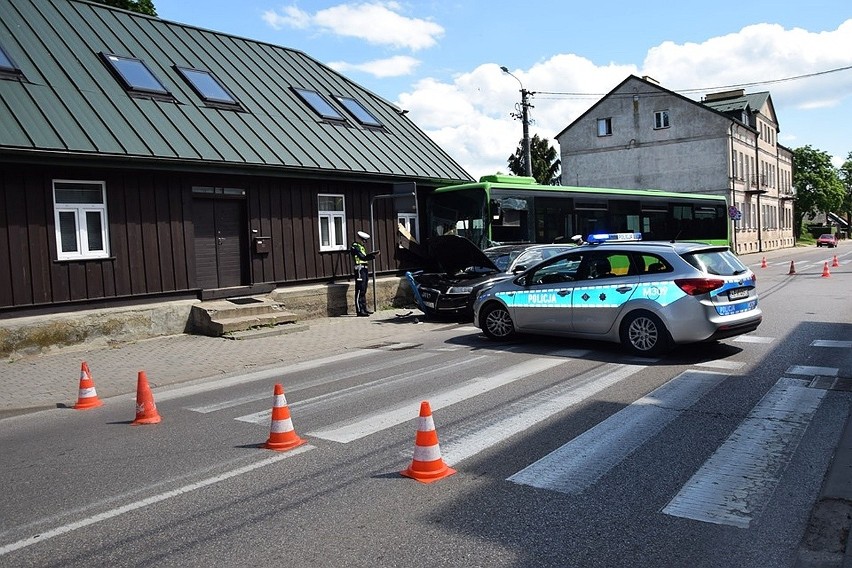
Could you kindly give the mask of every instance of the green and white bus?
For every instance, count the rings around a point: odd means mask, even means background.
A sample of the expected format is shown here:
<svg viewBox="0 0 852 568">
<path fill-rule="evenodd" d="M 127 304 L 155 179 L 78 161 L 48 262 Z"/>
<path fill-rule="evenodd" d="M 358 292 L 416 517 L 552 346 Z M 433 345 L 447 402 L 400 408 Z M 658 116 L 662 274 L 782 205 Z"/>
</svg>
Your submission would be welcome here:
<svg viewBox="0 0 852 568">
<path fill-rule="evenodd" d="M 453 233 L 466 237 L 480 248 L 509 243 L 550 243 L 570 240 L 575 235 L 583 236 L 599 233 L 642 233 L 642 240 L 693 241 L 730 246 L 730 223 L 726 198 L 722 196 L 648 190 L 539 185 L 530 177 L 493 175 L 482 177 L 478 183 L 469 183 L 439 188 L 428 197 L 426 205 L 426 226 L 429 236 Z"/>
</svg>

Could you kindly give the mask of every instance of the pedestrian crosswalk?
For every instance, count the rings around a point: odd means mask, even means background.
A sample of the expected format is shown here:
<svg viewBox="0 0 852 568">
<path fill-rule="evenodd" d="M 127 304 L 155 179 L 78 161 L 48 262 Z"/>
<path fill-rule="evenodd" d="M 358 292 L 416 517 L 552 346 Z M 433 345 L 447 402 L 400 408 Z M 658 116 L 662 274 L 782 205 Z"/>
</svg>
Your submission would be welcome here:
<svg viewBox="0 0 852 568">
<path fill-rule="evenodd" d="M 333 385 L 290 404 L 294 422 L 302 415 L 311 415 L 314 426 L 301 434 L 316 446 L 324 442 L 346 445 L 395 428 L 401 438 L 410 439 L 413 430 L 399 427 L 414 424 L 420 402 L 427 399 L 437 416 L 443 460 L 464 473 L 464 462 L 504 442 L 522 436 L 550 418 L 570 412 L 603 396 L 608 389 L 619 389 L 642 377 L 655 363 L 630 360 L 622 362 L 594 361 L 585 350 L 550 349 L 509 349 L 497 351 L 459 349 L 385 349 L 356 350 L 343 357 L 307 362 L 276 376 L 286 384 L 289 375 L 302 377 L 290 393 Z M 827 391 L 811 385 L 812 376 L 837 376 L 839 369 L 793 364 L 774 384 L 717 448 L 701 448 L 709 456 L 678 489 L 661 512 L 670 516 L 747 529 L 770 500 Z M 591 427 L 505 477 L 506 483 L 572 496 L 583 494 L 637 453 L 643 451 L 677 421 L 697 419 L 695 408 L 711 393 L 725 392 L 720 386 L 748 369 L 742 360 L 717 360 L 698 362 L 617 411 L 611 412 Z M 241 410 L 269 400 L 268 388 L 253 394 L 229 397 L 227 387 L 236 384 L 237 378 L 223 380 L 212 401 L 184 407 L 198 413 L 232 412 L 236 421 L 268 427 L 272 411 L 268 407 L 244 414 Z M 355 401 L 371 401 L 362 410 L 340 417 L 334 411 Z M 455 409 L 451 428 L 441 429 L 440 410 Z M 244 382 L 266 384 L 268 377 L 266 372 L 247 375 Z M 772 339 L 745 335 L 750 343 L 767 344 Z M 491 401 L 488 406 L 476 406 L 480 396 Z M 397 395 L 385 400 L 388 391 Z"/>
</svg>

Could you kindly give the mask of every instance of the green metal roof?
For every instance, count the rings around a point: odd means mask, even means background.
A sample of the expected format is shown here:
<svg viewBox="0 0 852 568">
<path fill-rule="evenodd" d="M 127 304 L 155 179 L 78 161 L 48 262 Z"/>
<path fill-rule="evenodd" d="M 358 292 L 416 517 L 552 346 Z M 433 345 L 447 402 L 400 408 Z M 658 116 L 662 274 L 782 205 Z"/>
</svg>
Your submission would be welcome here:
<svg viewBox="0 0 852 568">
<path fill-rule="evenodd" d="M 0 155 L 36 154 L 47 157 L 112 158 L 125 164 L 151 161 L 176 163 L 183 167 L 246 167 L 319 174 L 344 173 L 458 182 L 472 177 L 395 106 L 300 51 L 171 22 L 80 0 L 1 0 L 0 5 L 0 44 L 23 74 L 23 80 L 0 76 Z M 131 96 L 102 58 L 101 53 L 143 60 L 174 98 Z M 180 74 L 175 66 L 210 71 L 237 100 L 240 108 L 207 104 Z M 345 122 L 324 120 L 291 89 L 303 88 L 323 95 L 345 118 Z M 363 126 L 333 96 L 352 98 L 383 125 L 379 128 Z"/>
</svg>

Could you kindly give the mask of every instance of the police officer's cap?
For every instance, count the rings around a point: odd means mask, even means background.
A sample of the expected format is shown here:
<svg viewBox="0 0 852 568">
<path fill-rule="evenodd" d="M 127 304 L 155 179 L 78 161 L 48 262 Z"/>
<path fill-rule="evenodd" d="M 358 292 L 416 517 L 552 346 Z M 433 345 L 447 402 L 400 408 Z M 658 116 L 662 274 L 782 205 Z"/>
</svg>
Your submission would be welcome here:
<svg viewBox="0 0 852 568">
<path fill-rule="evenodd" d="M 358 237 L 362 238 L 362 239 L 366 240 L 370 239 L 370 235 L 367 233 L 363 231 L 358 231 L 357 233 Z"/>
</svg>

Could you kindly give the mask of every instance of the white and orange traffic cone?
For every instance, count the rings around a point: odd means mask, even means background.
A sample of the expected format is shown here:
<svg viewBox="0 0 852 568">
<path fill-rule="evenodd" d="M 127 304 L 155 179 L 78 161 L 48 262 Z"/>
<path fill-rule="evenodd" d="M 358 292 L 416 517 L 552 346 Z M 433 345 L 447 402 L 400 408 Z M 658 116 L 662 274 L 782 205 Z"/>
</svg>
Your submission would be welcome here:
<svg viewBox="0 0 852 568">
<path fill-rule="evenodd" d="M 760 267 L 763 268 L 767 268 L 767 263 L 765 257 L 763 257 L 761 263 Z"/>
<path fill-rule="evenodd" d="M 790 266 L 789 270 L 788 275 L 795 275 L 796 273 L 795 267 L 794 265 L 794 261 L 791 260 Z"/>
<path fill-rule="evenodd" d="M 84 410 L 98 407 L 104 404 L 98 397 L 90 370 L 86 362 L 82 362 L 81 369 L 77 402 L 73 408 L 80 410 Z"/>
<path fill-rule="evenodd" d="M 457 472 L 443 461 L 431 411 L 429 401 L 422 401 L 415 441 L 415 446 L 413 458 L 411 465 L 400 473 L 403 475 L 424 483 L 430 483 L 451 475 Z"/>
<path fill-rule="evenodd" d="M 838 267 L 840 266 L 837 255 L 835 255 L 834 254 L 833 259 L 831 266 L 834 267 Z"/>
<path fill-rule="evenodd" d="M 295 431 L 293 426 L 291 417 L 284 393 L 283 385 L 277 383 L 274 388 L 274 397 L 269 438 L 263 446 L 264 448 L 277 451 L 286 451 L 297 447 L 307 442 L 298 436 Z"/>
<path fill-rule="evenodd" d="M 161 417 L 158 412 L 155 405 L 153 395 L 149 386 L 145 371 L 138 371 L 136 405 L 136 419 L 130 424 L 135 425 L 156 424 L 161 422 Z"/>
<path fill-rule="evenodd" d="M 822 272 L 821 277 L 824 278 L 830 277 L 829 265 L 828 262 L 824 262 L 824 267 Z"/>
</svg>

